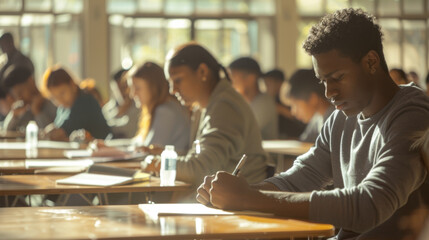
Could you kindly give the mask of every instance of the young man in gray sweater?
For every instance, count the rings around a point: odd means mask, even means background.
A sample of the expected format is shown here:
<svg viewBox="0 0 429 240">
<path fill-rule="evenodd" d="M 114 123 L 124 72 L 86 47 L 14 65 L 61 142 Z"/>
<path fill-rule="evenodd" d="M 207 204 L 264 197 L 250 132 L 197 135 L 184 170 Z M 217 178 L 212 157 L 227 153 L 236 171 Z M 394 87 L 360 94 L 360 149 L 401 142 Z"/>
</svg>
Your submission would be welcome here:
<svg viewBox="0 0 429 240">
<path fill-rule="evenodd" d="M 214 176 L 207 176 L 198 190 L 197 200 L 205 204 L 209 203 L 221 209 L 254 210 L 273 213 L 282 216 L 332 224 L 341 229 L 335 239 L 399 239 L 406 234 L 397 222 L 415 209 L 424 207 L 420 196 L 427 173 L 418 150 L 410 148 L 415 133 L 429 128 L 429 98 L 413 84 L 398 87 L 390 77 L 382 48 L 382 34 L 373 17 L 359 9 L 343 9 L 326 16 L 312 28 L 304 44 L 304 48 L 312 57 L 316 75 L 326 87 L 325 94 L 337 109 L 326 122 L 313 148 L 303 155 L 298 157 L 291 168 L 277 176 L 255 185 L 248 185 L 245 180 L 220 171 Z M 331 182 L 334 186 L 334 190 L 323 190 Z"/>
</svg>

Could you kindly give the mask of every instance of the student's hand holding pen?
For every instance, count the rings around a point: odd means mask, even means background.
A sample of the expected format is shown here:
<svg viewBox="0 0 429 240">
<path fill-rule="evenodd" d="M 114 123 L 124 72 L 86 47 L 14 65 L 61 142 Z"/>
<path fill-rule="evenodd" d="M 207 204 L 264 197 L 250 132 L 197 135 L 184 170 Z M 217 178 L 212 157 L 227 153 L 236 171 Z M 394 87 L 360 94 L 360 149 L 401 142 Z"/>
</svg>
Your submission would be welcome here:
<svg viewBox="0 0 429 240">
<path fill-rule="evenodd" d="M 244 208 L 243 204 L 246 200 L 249 193 L 253 191 L 248 184 L 245 179 L 238 176 L 246 160 L 246 155 L 243 155 L 242 159 L 240 160 L 232 174 L 222 171 L 217 172 L 216 175 L 206 176 L 202 185 L 198 188 L 197 193 L 197 201 L 205 205 L 223 209 L 239 210 Z"/>
<path fill-rule="evenodd" d="M 222 209 L 233 210 L 242 210 L 246 209 L 245 204 L 249 199 L 249 197 L 255 190 L 250 188 L 250 186 L 243 177 L 235 176 L 229 173 L 223 171 L 219 171 L 214 175 L 206 176 L 204 183 L 198 188 L 197 193 L 197 201 L 204 205 Z"/>
<path fill-rule="evenodd" d="M 197 190 L 197 195 L 196 197 L 197 201 L 204 205 L 212 207 L 210 206 L 212 206 L 210 202 L 210 196 L 209 192 L 210 192 L 212 182 L 215 177 L 215 175 L 209 175 L 204 178 L 204 182 L 201 184 Z"/>
</svg>

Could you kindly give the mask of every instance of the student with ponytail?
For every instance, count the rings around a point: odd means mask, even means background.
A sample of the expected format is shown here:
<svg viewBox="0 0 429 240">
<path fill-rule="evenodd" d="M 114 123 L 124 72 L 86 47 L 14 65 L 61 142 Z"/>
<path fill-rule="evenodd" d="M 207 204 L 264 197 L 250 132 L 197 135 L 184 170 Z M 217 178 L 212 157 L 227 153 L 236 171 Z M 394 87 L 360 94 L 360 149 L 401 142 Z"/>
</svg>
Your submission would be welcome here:
<svg viewBox="0 0 429 240">
<path fill-rule="evenodd" d="M 248 161 L 240 173 L 249 183 L 255 183 L 266 178 L 266 155 L 262 149 L 260 132 L 256 120 L 250 107 L 240 94 L 235 91 L 228 80 L 222 78 L 220 73 L 223 72 L 228 79 L 226 71 L 206 49 L 195 43 L 187 43 L 176 48 L 167 55 L 165 71 L 169 75 L 168 80 L 170 84 L 170 93 L 175 95 L 184 106 L 196 106 L 200 109 L 201 115 L 195 137 L 200 143 L 200 153 L 194 148 L 190 149 L 186 155 L 179 158 L 177 162 L 177 179 L 197 186 L 201 184 L 205 175 L 213 174 L 220 170 L 232 172 L 243 154 L 248 156 Z"/>
</svg>

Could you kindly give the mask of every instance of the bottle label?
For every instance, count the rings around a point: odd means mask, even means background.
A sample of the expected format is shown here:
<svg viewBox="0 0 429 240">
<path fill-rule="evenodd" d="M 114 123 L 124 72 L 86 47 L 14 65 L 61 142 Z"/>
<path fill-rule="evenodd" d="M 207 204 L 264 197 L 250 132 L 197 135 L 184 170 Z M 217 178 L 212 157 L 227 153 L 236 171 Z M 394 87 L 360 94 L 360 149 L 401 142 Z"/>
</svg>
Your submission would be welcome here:
<svg viewBox="0 0 429 240">
<path fill-rule="evenodd" d="M 165 161 L 165 166 L 164 170 L 176 170 L 176 159 L 174 158 L 166 158 Z"/>
</svg>

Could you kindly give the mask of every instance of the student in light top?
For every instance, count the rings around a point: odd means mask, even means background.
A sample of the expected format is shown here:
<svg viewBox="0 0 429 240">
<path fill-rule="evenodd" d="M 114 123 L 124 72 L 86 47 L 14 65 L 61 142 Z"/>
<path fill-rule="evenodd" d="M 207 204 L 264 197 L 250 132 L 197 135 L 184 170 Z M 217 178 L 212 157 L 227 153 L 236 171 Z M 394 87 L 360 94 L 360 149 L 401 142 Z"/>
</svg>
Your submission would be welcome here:
<svg viewBox="0 0 429 240">
<path fill-rule="evenodd" d="M 311 69 L 302 69 L 295 72 L 288 81 L 284 83 L 283 88 L 287 89 L 285 93 L 281 97 L 284 102 L 291 106 L 292 114 L 298 119 L 307 124 L 305 129 L 299 137 L 299 141 L 310 142 L 314 142 L 318 136 L 326 119 L 330 116 L 334 109 L 333 105 L 324 97 L 324 87 L 316 77 L 314 71 Z"/>
<path fill-rule="evenodd" d="M 206 49 L 195 43 L 188 43 L 178 47 L 169 53 L 166 60 L 165 70 L 169 75 L 168 80 L 170 84 L 170 92 L 178 98 L 183 105 L 200 107 L 201 115 L 195 140 L 199 140 L 201 149 L 200 153 L 197 153 L 195 148 L 190 149 L 185 156 L 179 157 L 177 164 L 177 179 L 198 186 L 206 174 L 212 174 L 220 170 L 232 171 L 239 160 L 244 153 L 248 155 L 248 162 L 241 175 L 250 182 L 255 183 L 263 180 L 266 176 L 266 166 L 265 162 L 267 157 L 262 148 L 260 132 L 255 118 L 248 104 L 241 95 L 234 90 L 228 80 L 221 78 L 220 72 L 224 69 Z"/>
<path fill-rule="evenodd" d="M 52 99 L 54 103 L 58 106 L 57 113 L 54 123 L 45 129 L 46 137 L 52 140 L 67 140 L 73 131 L 83 129 L 89 133 L 93 138 L 100 139 L 106 138 L 110 133 L 110 129 L 103 115 L 99 104 L 92 95 L 83 92 L 75 82 L 67 71 L 61 67 L 58 66 L 47 69 L 44 75 L 43 80 L 44 93 Z"/>
<path fill-rule="evenodd" d="M 230 63 L 229 68 L 231 75 L 232 86 L 245 98 L 250 105 L 258 123 L 261 133 L 262 138 L 265 140 L 274 139 L 278 139 L 278 120 L 275 102 L 273 98 L 267 94 L 260 91 L 258 83 L 259 79 L 261 76 L 261 71 L 258 63 L 253 59 L 249 57 L 243 57 L 237 59 Z"/>
<path fill-rule="evenodd" d="M 133 67 L 128 73 L 128 85 L 130 89 L 130 95 L 134 100 L 137 107 L 141 109 L 139 128 L 134 140 L 139 145 L 146 146 L 155 145 L 164 147 L 166 145 L 174 145 L 176 151 L 181 152 L 187 151 L 189 147 L 190 121 L 190 115 L 184 107 L 180 105 L 176 98 L 169 94 L 169 87 L 162 68 L 153 62 L 147 62 L 142 65 Z"/>
<path fill-rule="evenodd" d="M 404 229 L 398 227 L 400 218 L 413 210 L 424 206 L 420 198 L 423 189 L 429 187 L 423 185 L 427 173 L 418 149 L 411 149 L 414 135 L 418 132 L 425 130 L 429 127 L 429 98 L 418 88 L 413 85 L 397 86 L 390 76 L 383 52 L 381 31 L 371 15 L 359 9 L 343 9 L 323 17 L 318 24 L 314 25 L 303 45 L 305 50 L 311 55 L 316 75 L 325 84 L 325 96 L 335 105 L 336 109 L 326 122 L 313 148 L 297 158 L 289 170 L 255 185 L 249 185 L 244 178 L 233 176 L 226 172 L 219 172 L 214 176 L 208 176 L 198 190 L 197 199 L 204 204 L 209 203 L 221 209 L 252 210 L 274 213 L 281 216 L 304 219 L 316 222 L 333 224 L 340 230 L 336 239 L 400 239 Z M 333 182 L 334 189 L 324 191 L 324 187 Z"/>
<path fill-rule="evenodd" d="M 33 74 L 28 68 L 20 66 L 11 65 L 4 73 L 3 86 L 10 94 L 14 98 L 15 102 L 5 119 L 3 128 L 7 130 L 20 130 L 25 128 L 29 121 L 35 120 L 39 128 L 43 128 L 54 121 L 56 114 L 56 107 L 52 102 L 42 96 L 41 92 L 38 89 Z"/>
</svg>

